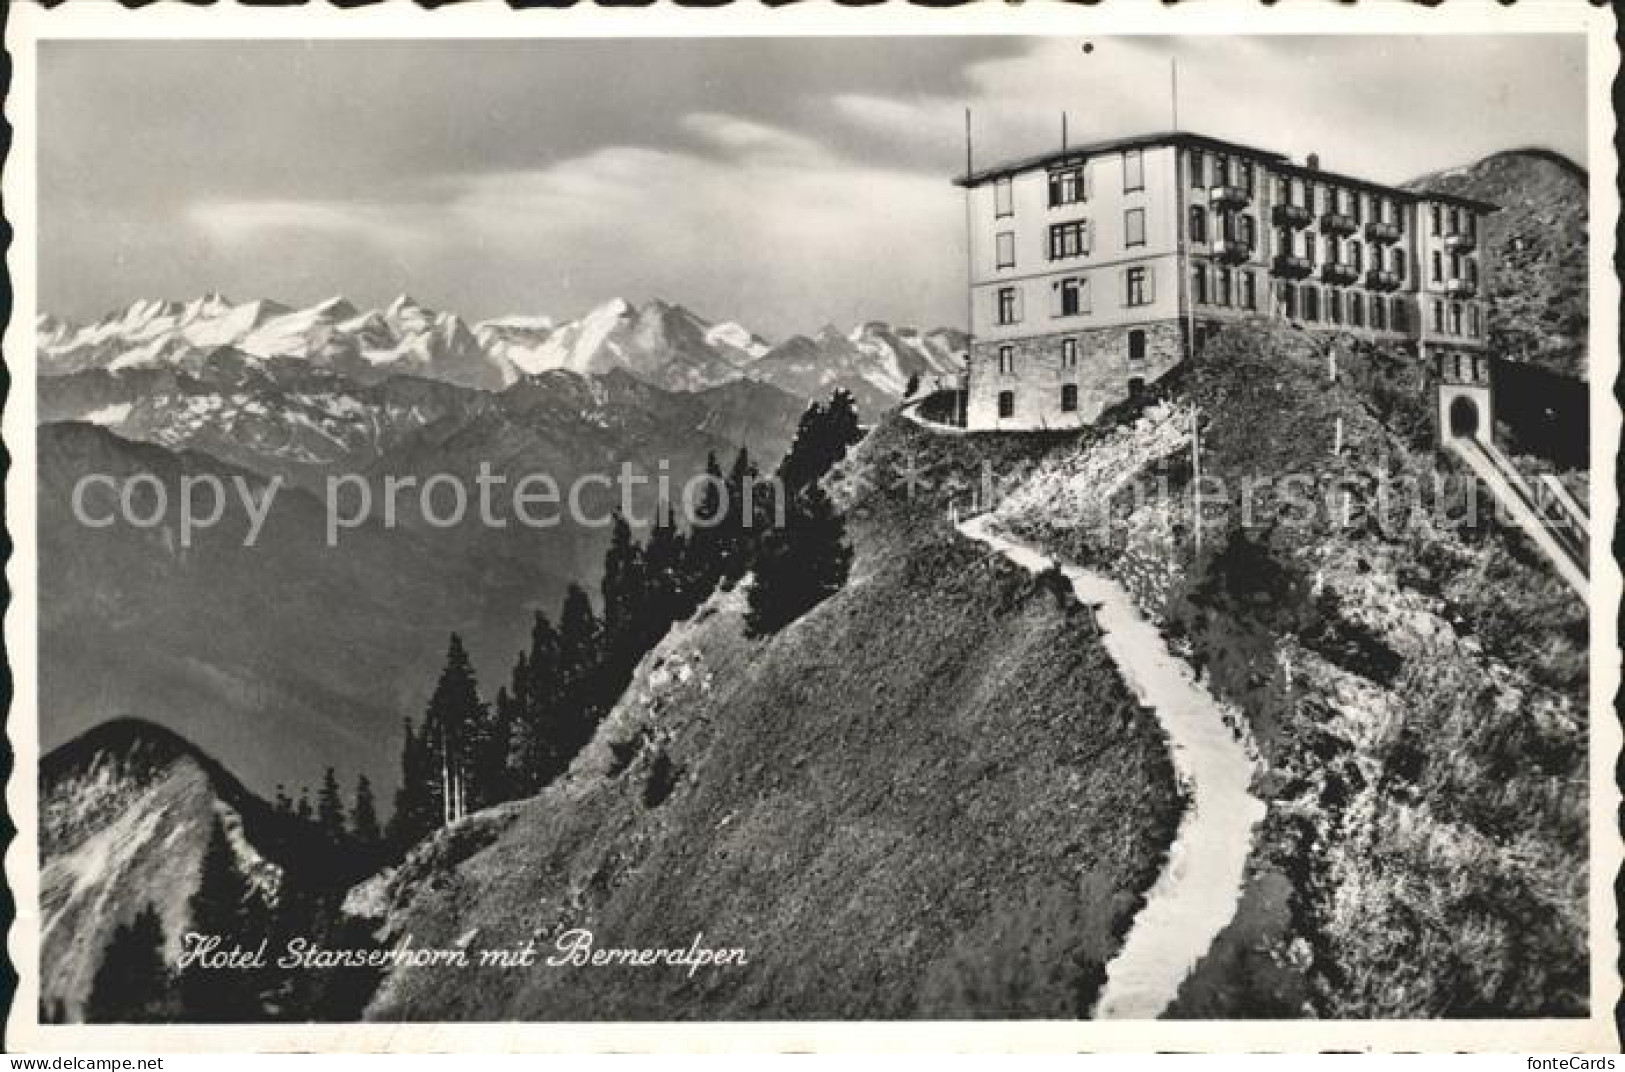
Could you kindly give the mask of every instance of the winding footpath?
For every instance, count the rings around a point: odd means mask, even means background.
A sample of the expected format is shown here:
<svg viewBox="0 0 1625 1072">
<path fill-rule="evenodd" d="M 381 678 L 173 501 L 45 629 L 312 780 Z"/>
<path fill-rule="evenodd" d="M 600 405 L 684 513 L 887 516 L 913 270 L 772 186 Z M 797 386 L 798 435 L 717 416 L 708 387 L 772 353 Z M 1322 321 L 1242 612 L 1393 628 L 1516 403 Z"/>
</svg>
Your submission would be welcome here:
<svg viewBox="0 0 1625 1072">
<path fill-rule="evenodd" d="M 1159 631 L 1141 615 L 1128 593 L 1117 582 L 1101 574 L 1053 560 L 1030 544 L 992 532 L 988 514 L 959 523 L 959 532 L 994 549 L 1015 564 L 1036 573 L 1057 564 L 1081 602 L 1095 606 L 1104 647 L 1141 703 L 1153 708 L 1170 741 L 1173 762 L 1192 796 L 1165 865 L 1115 957 L 1107 966 L 1105 983 L 1093 1014 L 1098 1019 L 1154 1019 L 1171 1004 L 1185 978 L 1233 916 L 1240 897 L 1254 830 L 1266 808 L 1249 790 L 1254 763 L 1225 720 L 1219 703 L 1197 683 L 1189 667 L 1169 651 Z"/>
</svg>

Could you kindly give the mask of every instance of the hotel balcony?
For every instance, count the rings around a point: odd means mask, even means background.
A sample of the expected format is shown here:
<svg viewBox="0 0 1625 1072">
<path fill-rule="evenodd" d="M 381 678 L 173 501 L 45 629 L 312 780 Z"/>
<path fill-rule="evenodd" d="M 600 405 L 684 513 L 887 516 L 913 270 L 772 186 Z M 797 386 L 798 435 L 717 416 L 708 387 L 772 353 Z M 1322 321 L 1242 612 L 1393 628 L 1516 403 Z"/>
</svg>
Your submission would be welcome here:
<svg viewBox="0 0 1625 1072">
<path fill-rule="evenodd" d="M 1366 238 L 1375 243 L 1389 244 L 1397 241 L 1403 236 L 1398 224 L 1388 222 L 1372 221 L 1367 223 L 1365 228 Z"/>
<path fill-rule="evenodd" d="M 1313 213 L 1307 206 L 1294 204 L 1276 204 L 1273 210 L 1273 220 L 1276 225 L 1294 228 L 1303 228 L 1313 221 Z"/>
<path fill-rule="evenodd" d="M 1349 263 L 1329 262 L 1321 265 L 1321 277 L 1325 282 L 1336 285 L 1345 285 L 1355 283 L 1359 278 L 1359 272 Z"/>
<path fill-rule="evenodd" d="M 1212 186 L 1210 190 L 1210 199 L 1215 204 L 1222 204 L 1243 205 L 1249 202 L 1251 198 L 1250 193 L 1243 187 L 1225 184 Z"/>
<path fill-rule="evenodd" d="M 1312 263 L 1306 258 L 1287 254 L 1280 254 L 1274 260 L 1272 268 L 1274 274 L 1282 277 L 1299 279 L 1304 278 L 1311 274 L 1313 267 Z"/>
<path fill-rule="evenodd" d="M 1447 248 L 1458 251 L 1470 251 L 1477 248 L 1477 234 L 1469 231 L 1457 231 L 1449 233 L 1444 236 L 1444 243 Z"/>
<path fill-rule="evenodd" d="M 1445 294 L 1454 297 L 1471 297 L 1477 294 L 1477 285 L 1476 281 L 1463 278 L 1454 278 L 1448 280 L 1445 285 Z"/>
<path fill-rule="evenodd" d="M 1358 222 L 1351 216 L 1339 213 L 1329 212 L 1322 215 L 1320 223 L 1321 230 L 1328 234 L 1354 234 L 1358 229 Z"/>
<path fill-rule="evenodd" d="M 1212 241 L 1210 248 L 1211 255 L 1217 261 L 1228 263 L 1240 263 L 1251 259 L 1253 249 L 1239 241 L 1219 238 Z"/>
<path fill-rule="evenodd" d="M 1376 291 L 1390 291 L 1397 290 L 1400 286 L 1400 279 L 1395 272 L 1378 269 L 1371 269 L 1366 273 L 1365 284 L 1367 288 Z"/>
</svg>

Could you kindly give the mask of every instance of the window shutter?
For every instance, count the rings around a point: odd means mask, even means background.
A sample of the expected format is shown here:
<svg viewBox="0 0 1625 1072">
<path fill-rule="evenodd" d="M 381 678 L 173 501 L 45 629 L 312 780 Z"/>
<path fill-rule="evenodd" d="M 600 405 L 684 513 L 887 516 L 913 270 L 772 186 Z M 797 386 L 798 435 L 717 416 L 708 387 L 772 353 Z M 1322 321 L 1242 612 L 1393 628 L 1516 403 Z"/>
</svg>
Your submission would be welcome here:
<svg viewBox="0 0 1625 1072">
<path fill-rule="evenodd" d="M 1130 302 L 1130 274 L 1128 269 L 1124 269 L 1120 271 L 1121 285 L 1121 304 L 1125 307 L 1129 306 Z"/>
<path fill-rule="evenodd" d="M 1063 307 L 1062 284 L 1058 281 L 1051 284 L 1052 292 L 1052 306 L 1051 317 L 1053 318 L 1063 316 Z"/>
<path fill-rule="evenodd" d="M 1155 301 L 1155 278 L 1156 274 L 1154 266 L 1147 265 L 1145 269 L 1144 296 L 1145 303 L 1149 304 Z"/>
<path fill-rule="evenodd" d="M 1014 295 L 1015 299 L 1014 308 L 1014 322 L 1018 323 L 1022 322 L 1024 318 L 1023 311 L 1023 300 L 1024 288 L 1018 286 L 1015 290 Z"/>
<path fill-rule="evenodd" d="M 1089 277 L 1080 278 L 1078 285 L 1079 305 L 1080 312 L 1085 313 L 1092 312 L 1091 290 Z"/>
</svg>

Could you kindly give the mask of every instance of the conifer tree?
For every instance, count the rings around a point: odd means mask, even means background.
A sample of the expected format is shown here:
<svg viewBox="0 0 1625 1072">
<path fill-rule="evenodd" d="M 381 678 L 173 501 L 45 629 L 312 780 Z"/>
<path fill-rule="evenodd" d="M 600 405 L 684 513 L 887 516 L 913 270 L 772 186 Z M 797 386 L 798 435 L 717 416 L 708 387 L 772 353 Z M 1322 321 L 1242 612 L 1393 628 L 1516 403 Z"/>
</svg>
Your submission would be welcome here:
<svg viewBox="0 0 1625 1072">
<path fill-rule="evenodd" d="M 844 523 L 826 493 L 815 483 L 794 496 L 788 509 L 786 525 L 769 535 L 756 559 L 753 584 L 749 593 L 746 623 L 749 634 L 760 636 L 775 633 L 807 612 L 842 586 L 850 570 L 852 551 L 844 537 Z"/>
<path fill-rule="evenodd" d="M 684 565 L 687 551 L 685 538 L 679 529 L 674 511 L 668 506 L 663 517 L 657 519 L 643 552 L 645 604 L 648 608 L 640 640 L 641 650 L 648 651 L 662 638 L 672 623 L 690 617 L 698 602 L 690 591 Z"/>
<path fill-rule="evenodd" d="M 699 601 L 712 592 L 721 578 L 722 557 L 722 530 L 726 523 L 726 505 L 727 483 L 714 452 L 708 452 L 705 473 L 698 501 L 687 504 L 690 514 L 690 533 L 686 551 L 685 586 Z"/>
<path fill-rule="evenodd" d="M 345 842 L 347 827 L 344 806 L 334 768 L 330 766 L 325 770 L 317 800 L 316 817 L 325 838 L 330 846 L 339 846 Z"/>
<path fill-rule="evenodd" d="M 602 631 L 585 591 L 573 583 L 567 590 L 561 614 L 559 645 L 559 684 L 561 761 L 565 767 L 591 738 L 603 709 L 605 689 L 600 671 L 602 666 Z"/>
<path fill-rule="evenodd" d="M 562 693 L 560 635 L 545 614 L 537 611 L 533 620 L 530 647 L 517 661 L 512 677 L 511 696 L 516 708 L 516 722 L 510 747 L 510 775 L 516 794 L 531 795 L 553 780 L 563 769 L 565 728 L 562 724 Z"/>
<path fill-rule="evenodd" d="M 726 479 L 724 522 L 717 531 L 718 555 L 718 573 L 722 584 L 727 587 L 738 581 L 749 569 L 761 532 L 756 523 L 757 488 L 759 473 L 749 455 L 748 448 L 740 447 Z"/>
<path fill-rule="evenodd" d="M 614 686 L 630 673 L 641 653 L 638 649 L 640 622 L 648 613 L 640 548 L 632 538 L 630 526 L 624 517 L 617 515 L 613 526 L 610 545 L 606 552 L 601 589 L 603 603 L 602 638 L 604 685 L 606 691 L 620 691 Z"/>
<path fill-rule="evenodd" d="M 162 924 L 154 907 L 147 903 L 129 922 L 116 925 L 90 988 L 84 1010 L 86 1021 L 93 1023 L 123 1023 L 168 1022 L 175 1018 L 174 980 L 164 957 L 165 938 Z"/>
<path fill-rule="evenodd" d="M 266 921 L 259 899 L 238 866 L 235 853 L 219 819 L 213 819 L 200 867 L 198 886 L 188 904 L 189 929 L 203 936 L 219 936 L 222 951 L 237 946 L 251 950 L 263 935 Z M 210 969 L 193 963 L 180 972 L 176 985 L 185 1020 L 212 1023 L 250 1022 L 264 1015 L 259 999 L 260 976 L 241 970 Z"/>
<path fill-rule="evenodd" d="M 310 823 L 314 821 L 314 816 L 308 786 L 301 788 L 300 795 L 295 810 L 295 817 L 302 823 Z"/>
<path fill-rule="evenodd" d="M 441 809 L 441 825 L 449 825 L 467 815 L 473 799 L 469 784 L 480 725 L 484 719 L 484 709 L 479 697 L 474 672 L 460 637 L 453 632 L 450 639 L 446 663 L 426 712 L 424 729 L 432 763 L 432 774 L 437 784 L 437 800 Z"/>
<path fill-rule="evenodd" d="M 358 776 L 351 816 L 351 832 L 356 842 L 367 852 L 375 852 L 383 840 L 373 791 L 367 775 L 363 773 Z"/>
<path fill-rule="evenodd" d="M 423 733 L 416 728 L 409 717 L 402 720 L 404 732 L 401 766 L 401 779 L 396 791 L 393 811 L 389 825 L 389 838 L 393 851 L 403 854 L 435 828 L 440 812 L 434 793 L 435 785 Z"/>
</svg>

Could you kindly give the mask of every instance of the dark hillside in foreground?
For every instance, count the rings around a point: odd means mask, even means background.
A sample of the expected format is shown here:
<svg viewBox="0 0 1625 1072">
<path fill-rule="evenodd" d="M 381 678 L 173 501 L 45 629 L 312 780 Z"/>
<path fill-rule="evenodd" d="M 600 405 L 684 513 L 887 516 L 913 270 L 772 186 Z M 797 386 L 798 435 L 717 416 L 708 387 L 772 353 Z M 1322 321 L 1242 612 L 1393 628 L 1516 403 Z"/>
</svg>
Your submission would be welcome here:
<svg viewBox="0 0 1625 1072">
<path fill-rule="evenodd" d="M 1080 608 L 956 534 L 942 516 L 940 493 L 909 504 L 900 490 L 844 491 L 857 558 L 845 589 L 769 641 L 743 639 L 739 591 L 716 598 L 644 660 L 635 680 L 567 779 L 534 799 L 476 815 L 418 850 L 393 880 L 386 933 L 423 945 L 450 944 L 477 928 L 476 947 L 497 948 L 535 933 L 546 947 L 564 928 L 590 928 L 599 946 L 686 946 L 702 931 L 707 945 L 746 948 L 748 968 L 707 970 L 567 968 L 393 974 L 368 1012 L 374 1020 L 466 1019 L 1052 1017 L 1086 1016 L 1105 963 L 1162 863 L 1179 811 L 1172 770 L 1156 720 L 1132 701 Z M 972 480 L 980 454 L 1002 452 L 1001 467 L 1046 450 L 1043 438 L 939 439 L 894 418 L 868 438 L 846 471 L 883 483 L 911 459 L 939 482 L 950 466 Z"/>
</svg>

